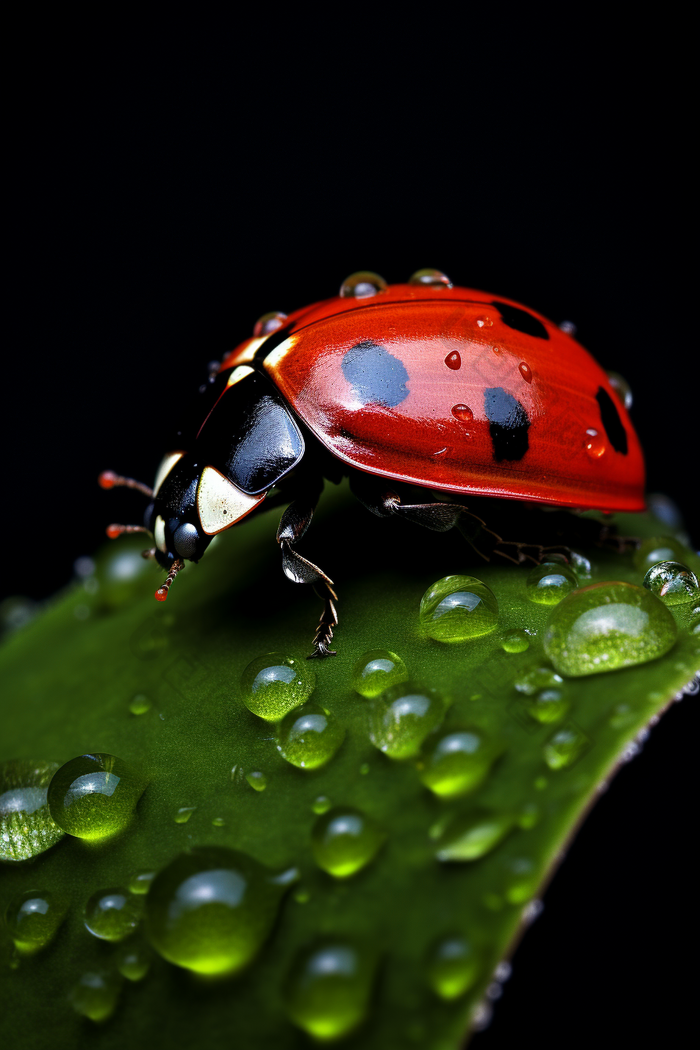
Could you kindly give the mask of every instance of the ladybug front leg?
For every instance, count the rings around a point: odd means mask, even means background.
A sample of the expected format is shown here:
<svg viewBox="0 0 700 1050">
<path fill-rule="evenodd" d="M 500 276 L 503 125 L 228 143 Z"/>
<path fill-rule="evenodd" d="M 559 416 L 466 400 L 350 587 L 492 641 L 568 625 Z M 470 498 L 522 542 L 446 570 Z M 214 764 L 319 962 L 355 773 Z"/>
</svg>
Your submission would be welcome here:
<svg viewBox="0 0 700 1050">
<path fill-rule="evenodd" d="M 311 523 L 316 501 L 303 497 L 294 501 L 283 513 L 277 533 L 277 539 L 282 552 L 282 564 L 285 575 L 293 582 L 311 584 L 315 592 L 324 603 L 324 608 L 313 640 L 314 650 L 307 659 L 326 657 L 337 653 L 329 648 L 338 619 L 336 607 L 337 596 L 333 588 L 333 581 L 316 565 L 299 554 L 291 544 L 302 538 Z"/>
</svg>

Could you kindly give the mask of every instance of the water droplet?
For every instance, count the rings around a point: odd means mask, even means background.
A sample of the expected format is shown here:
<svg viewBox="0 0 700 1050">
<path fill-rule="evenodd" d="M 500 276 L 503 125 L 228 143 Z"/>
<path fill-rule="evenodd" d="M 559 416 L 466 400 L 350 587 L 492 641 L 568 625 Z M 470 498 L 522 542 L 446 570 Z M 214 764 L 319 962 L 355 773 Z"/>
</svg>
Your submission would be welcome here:
<svg viewBox="0 0 700 1050">
<path fill-rule="evenodd" d="M 294 892 L 293 897 L 294 901 L 301 904 L 308 903 L 311 897 L 310 891 L 304 887 L 300 887 Z"/>
<path fill-rule="evenodd" d="M 541 690 L 523 701 L 524 708 L 532 719 L 544 724 L 549 724 L 560 720 L 569 710 L 570 702 L 565 698 L 560 690 L 550 688 Z"/>
<path fill-rule="evenodd" d="M 570 676 L 581 676 L 641 664 L 661 656 L 673 646 L 677 633 L 675 622 L 665 605 L 647 590 L 624 582 L 595 583 L 570 594 L 552 611 L 544 633 L 544 650 L 558 672 Z"/>
<path fill-rule="evenodd" d="M 315 674 L 303 660 L 297 660 L 280 653 L 270 653 L 255 659 L 245 669 L 241 678 L 241 691 L 244 704 L 253 713 L 269 721 L 279 721 L 287 713 L 307 700 L 314 688 L 316 681 Z"/>
<path fill-rule="evenodd" d="M 573 569 L 557 562 L 546 562 L 533 568 L 528 575 L 526 582 L 526 590 L 529 599 L 539 604 L 552 605 L 558 604 L 567 594 L 578 587 L 578 581 Z"/>
<path fill-rule="evenodd" d="M 610 370 L 607 374 L 610 384 L 613 388 L 627 411 L 631 409 L 633 402 L 633 397 L 631 389 L 627 381 L 618 373 Z"/>
<path fill-rule="evenodd" d="M 60 840 L 64 833 L 51 817 L 47 800 L 48 786 L 59 764 L 24 760 L 11 760 L 0 765 L 0 861 L 23 861 L 36 856 L 48 849 Z"/>
<path fill-rule="evenodd" d="M 596 429 L 591 428 L 586 431 L 586 440 L 585 445 L 586 451 L 589 457 L 594 460 L 600 459 L 606 451 L 606 445 L 603 438 Z"/>
<path fill-rule="evenodd" d="M 260 792 L 264 791 L 267 785 L 267 777 L 262 771 L 254 771 L 247 774 L 245 778 L 247 782 L 255 791 Z"/>
<path fill-rule="evenodd" d="M 325 939 L 300 952 L 291 967 L 285 995 L 287 1011 L 292 1022 L 316 1039 L 325 1041 L 341 1038 L 357 1027 L 366 1018 L 375 972 L 375 960 L 368 951 L 348 941 Z"/>
<path fill-rule="evenodd" d="M 452 283 L 447 275 L 436 269 L 426 268 L 417 271 L 410 276 L 408 284 L 434 288 L 453 288 Z"/>
<path fill-rule="evenodd" d="M 408 679 L 408 672 L 402 659 L 394 653 L 384 649 L 372 649 L 363 654 L 355 663 L 352 674 L 351 684 L 354 691 L 367 698 L 372 698 L 378 695 L 390 686 L 395 685 Z"/>
<path fill-rule="evenodd" d="M 67 909 L 67 904 L 50 891 L 40 890 L 22 891 L 11 899 L 6 912 L 6 925 L 18 951 L 29 954 L 36 952 L 50 943 L 64 919 Z"/>
<path fill-rule="evenodd" d="M 576 335 L 577 328 L 575 324 L 571 321 L 565 320 L 560 323 L 559 327 L 561 331 L 570 336 L 573 337 Z"/>
<path fill-rule="evenodd" d="M 68 834 L 88 840 L 101 839 L 123 831 L 130 822 L 135 807 L 147 784 L 146 778 L 122 760 L 106 753 L 94 753 L 77 757 L 64 764 L 54 775 L 48 790 L 48 801 L 52 819 Z"/>
<path fill-rule="evenodd" d="M 369 734 L 373 744 L 392 759 L 402 760 L 416 755 L 427 735 L 439 726 L 444 717 L 445 705 L 441 696 L 434 689 L 425 689 L 406 682 L 391 687 L 373 700 L 369 716 Z"/>
<path fill-rule="evenodd" d="M 257 339 L 271 334 L 283 326 L 287 318 L 287 314 L 277 311 L 273 311 L 265 314 L 254 324 L 253 335 Z"/>
<path fill-rule="evenodd" d="M 221 847 L 195 847 L 175 857 L 156 877 L 146 900 L 146 914 L 149 937 L 159 953 L 170 962 L 198 973 L 212 975 L 236 972 L 250 962 L 265 942 L 275 921 L 282 896 L 287 886 L 299 876 L 293 869 L 276 876 L 254 859 L 242 852 Z"/>
<path fill-rule="evenodd" d="M 117 957 L 117 963 L 118 969 L 122 976 L 133 982 L 142 980 L 147 974 L 152 962 L 152 956 L 147 946 L 140 944 L 130 944 L 121 949 Z"/>
<path fill-rule="evenodd" d="M 133 932 L 141 919 L 141 902 L 124 889 L 106 889 L 94 893 L 89 899 L 85 907 L 85 927 L 97 938 L 108 941 L 120 941 Z"/>
<path fill-rule="evenodd" d="M 643 586 L 663 601 L 665 605 L 671 606 L 683 604 L 696 600 L 700 592 L 700 587 L 697 577 L 687 565 L 676 561 L 662 561 L 649 568 L 644 577 Z"/>
<path fill-rule="evenodd" d="M 312 811 L 317 814 L 322 814 L 327 812 L 331 807 L 331 800 L 325 796 L 318 796 L 314 801 L 312 805 Z"/>
<path fill-rule="evenodd" d="M 489 742 L 480 730 L 463 730 L 444 734 L 433 740 L 424 751 L 419 767 L 421 782 L 437 795 L 450 798 L 465 794 L 475 789 L 485 780 L 498 753 L 498 749 Z"/>
<path fill-rule="evenodd" d="M 537 919 L 542 913 L 544 909 L 544 903 L 538 899 L 533 899 L 523 910 L 522 915 L 522 919 L 525 925 L 529 925 Z"/>
<path fill-rule="evenodd" d="M 570 550 L 570 556 L 571 566 L 578 578 L 590 578 L 592 574 L 592 566 L 590 560 L 582 554 L 574 550 Z"/>
<path fill-rule="evenodd" d="M 184 824 L 188 822 L 195 811 L 197 807 L 195 806 L 185 806 L 179 808 L 174 815 L 174 821 L 178 824 Z"/>
<path fill-rule="evenodd" d="M 667 561 L 683 563 L 688 554 L 682 543 L 672 537 L 652 537 L 644 540 L 634 554 L 633 559 L 636 569 L 644 574 L 656 563 Z"/>
<path fill-rule="evenodd" d="M 361 775 L 367 775 L 370 770 L 369 764 L 365 762 L 359 767 L 359 771 Z"/>
<path fill-rule="evenodd" d="M 537 667 L 526 668 L 514 681 L 514 686 L 517 691 L 531 696 L 544 689 L 554 688 L 563 685 L 563 679 L 551 667 Z"/>
<path fill-rule="evenodd" d="M 453 370 L 459 370 L 461 366 L 461 357 L 458 351 L 454 351 L 445 356 L 444 362 L 447 367 Z"/>
<path fill-rule="evenodd" d="M 132 714 L 139 715 L 146 713 L 151 708 L 151 702 L 149 698 L 143 694 L 136 694 L 129 703 L 129 709 Z"/>
<path fill-rule="evenodd" d="M 484 316 L 476 319 L 476 325 L 481 328 L 485 327 L 489 327 L 493 326 L 493 321 L 489 316 Z"/>
<path fill-rule="evenodd" d="M 537 873 L 534 863 L 528 858 L 519 857 L 512 860 L 507 866 L 508 870 L 507 879 L 509 884 L 505 894 L 507 903 L 517 905 L 523 904 L 531 899 L 537 887 L 538 880 Z M 501 977 L 502 981 L 508 977 Z"/>
<path fill-rule="evenodd" d="M 225 819 L 222 817 L 216 817 L 212 819 L 212 825 L 215 827 L 224 827 L 226 823 Z"/>
<path fill-rule="evenodd" d="M 529 648 L 530 639 L 526 631 L 518 628 L 514 628 L 506 631 L 501 641 L 501 645 L 504 650 L 509 653 L 519 653 L 525 651 Z"/>
<path fill-rule="evenodd" d="M 525 362 L 521 362 L 518 367 L 521 374 L 523 378 L 526 382 L 531 383 L 533 378 L 531 369 L 529 365 Z"/>
<path fill-rule="evenodd" d="M 575 763 L 590 746 L 590 740 L 582 730 L 571 721 L 559 730 L 544 744 L 543 751 L 544 759 L 550 769 L 557 770 L 568 767 Z"/>
<path fill-rule="evenodd" d="M 473 420 L 473 412 L 467 405 L 460 403 L 454 405 L 451 410 L 454 417 L 463 422 L 469 422 Z"/>
<path fill-rule="evenodd" d="M 82 975 L 72 991 L 70 997 L 73 1008 L 79 1014 L 97 1023 L 107 1020 L 113 1013 L 117 1004 L 122 982 L 121 976 L 117 973 L 99 972 L 89 972 Z"/>
<path fill-rule="evenodd" d="M 349 877 L 367 865 L 375 856 L 386 839 L 386 835 L 372 818 L 351 807 L 336 807 L 320 817 L 315 823 L 312 834 L 312 849 L 317 865 L 328 873 L 338 878 Z"/>
<path fill-rule="evenodd" d="M 155 876 L 155 872 L 150 870 L 142 870 L 134 873 L 129 880 L 129 891 L 133 894 L 141 895 L 147 893 Z"/>
<path fill-rule="evenodd" d="M 438 860 L 448 862 L 462 862 L 476 860 L 490 852 L 511 830 L 515 822 L 513 816 L 479 809 L 470 813 L 458 815 L 449 823 L 438 843 L 436 854 Z"/>
<path fill-rule="evenodd" d="M 303 769 L 316 769 L 330 760 L 340 747 L 345 737 L 345 730 L 335 717 L 316 704 L 310 702 L 290 712 L 282 721 L 277 730 L 278 749 L 282 755 L 290 764 Z"/>
<path fill-rule="evenodd" d="M 339 293 L 340 297 L 346 298 L 351 297 L 362 299 L 374 296 L 388 289 L 388 284 L 381 276 L 369 271 L 359 271 L 349 276 L 342 284 Z"/>
<path fill-rule="evenodd" d="M 474 985 L 480 972 L 480 961 L 471 944 L 462 935 L 457 934 L 442 938 L 433 945 L 428 953 L 426 969 L 428 982 L 433 991 L 442 999 L 453 1000 L 463 995 Z"/>
<path fill-rule="evenodd" d="M 452 575 L 443 578 L 431 586 L 422 597 L 420 607 L 420 624 L 426 634 L 435 640 L 443 642 L 460 642 L 487 634 L 494 630 L 498 623 L 498 604 L 495 596 L 488 586 L 472 576 Z"/>
</svg>

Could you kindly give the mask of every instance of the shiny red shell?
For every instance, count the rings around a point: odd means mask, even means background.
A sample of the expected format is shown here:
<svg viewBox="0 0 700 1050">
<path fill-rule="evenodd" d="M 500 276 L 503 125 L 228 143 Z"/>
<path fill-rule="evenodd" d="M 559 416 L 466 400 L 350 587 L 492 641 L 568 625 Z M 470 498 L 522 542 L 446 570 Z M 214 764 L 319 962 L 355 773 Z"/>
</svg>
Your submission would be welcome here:
<svg viewBox="0 0 700 1050">
<path fill-rule="evenodd" d="M 644 510 L 644 462 L 640 444 L 619 393 L 590 354 L 559 326 L 515 302 L 472 289 L 397 285 L 363 299 L 335 297 L 290 314 L 280 331 L 245 341 L 227 356 L 221 369 L 257 359 L 304 423 L 328 450 L 348 465 L 373 474 L 452 493 L 494 496 L 579 508 L 625 511 Z"/>
</svg>

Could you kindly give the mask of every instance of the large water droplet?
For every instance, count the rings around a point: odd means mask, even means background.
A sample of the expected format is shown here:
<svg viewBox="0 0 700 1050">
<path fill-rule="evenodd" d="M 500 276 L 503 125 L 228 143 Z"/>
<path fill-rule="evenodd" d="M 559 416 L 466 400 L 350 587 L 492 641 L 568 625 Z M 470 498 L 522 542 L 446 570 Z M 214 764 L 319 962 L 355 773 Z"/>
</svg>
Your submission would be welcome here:
<svg viewBox="0 0 700 1050">
<path fill-rule="evenodd" d="M 375 856 L 384 842 L 386 837 L 375 820 L 356 809 L 349 807 L 337 807 L 320 816 L 314 826 L 312 834 L 312 850 L 317 864 L 324 870 L 337 878 L 349 877 L 369 863 Z"/>
<path fill-rule="evenodd" d="M 141 903 L 138 898 L 131 895 L 124 889 L 106 889 L 98 891 L 91 896 L 86 905 L 84 921 L 87 929 L 97 938 L 108 941 L 120 941 L 130 935 L 136 928 L 141 918 Z"/>
<path fill-rule="evenodd" d="M 417 271 L 410 277 L 408 283 L 412 285 L 434 288 L 452 288 L 452 283 L 447 275 L 437 269 L 425 268 Z"/>
<path fill-rule="evenodd" d="M 488 586 L 472 576 L 452 575 L 441 579 L 431 586 L 422 597 L 420 607 L 420 624 L 425 633 L 435 640 L 443 642 L 460 642 L 490 633 L 498 625 L 498 604 L 495 596 Z"/>
<path fill-rule="evenodd" d="M 388 288 L 387 282 L 378 274 L 368 271 L 360 271 L 350 275 L 342 284 L 339 293 L 342 298 L 351 297 L 362 299 L 374 296 L 384 291 Z"/>
<path fill-rule="evenodd" d="M 315 674 L 304 661 L 295 659 L 280 653 L 270 653 L 255 659 L 245 669 L 241 678 L 241 691 L 244 704 L 253 713 L 269 721 L 279 721 L 287 713 L 307 700 L 315 686 Z"/>
<path fill-rule="evenodd" d="M 140 981 L 147 975 L 152 960 L 150 950 L 144 944 L 129 944 L 121 949 L 117 958 L 117 963 L 119 971 L 124 977 L 131 981 Z"/>
<path fill-rule="evenodd" d="M 433 740 L 424 751 L 419 767 L 421 781 L 434 793 L 443 797 L 454 797 L 465 794 L 477 788 L 486 778 L 497 755 L 498 751 L 479 730 L 463 730 L 446 733 Z"/>
<path fill-rule="evenodd" d="M 445 704 L 441 696 L 434 690 L 415 686 L 410 683 L 402 683 L 391 687 L 373 700 L 369 716 L 369 731 L 371 740 L 376 747 L 393 759 L 405 759 L 416 755 L 428 734 L 438 727 L 444 718 Z"/>
<path fill-rule="evenodd" d="M 659 562 L 668 561 L 683 563 L 687 555 L 687 551 L 681 542 L 672 537 L 665 537 L 652 537 L 644 540 L 634 554 L 633 560 L 636 569 L 645 574 L 648 569 Z"/>
<path fill-rule="evenodd" d="M 78 1013 L 94 1022 L 102 1022 L 108 1019 L 113 1013 L 117 1004 L 122 983 L 121 976 L 115 972 L 89 972 L 82 975 L 72 991 L 70 997 L 73 1008 Z"/>
<path fill-rule="evenodd" d="M 569 566 L 556 562 L 546 562 L 533 568 L 527 577 L 526 588 L 529 599 L 539 604 L 552 605 L 558 604 L 564 597 L 578 586 L 578 581 L 575 573 Z"/>
<path fill-rule="evenodd" d="M 340 747 L 345 737 L 345 730 L 335 717 L 316 704 L 309 702 L 287 714 L 278 727 L 277 733 L 278 749 L 284 758 L 291 764 L 303 769 L 316 769 L 330 760 Z"/>
<path fill-rule="evenodd" d="M 179 855 L 156 876 L 146 899 L 146 915 L 148 932 L 153 945 L 163 957 L 172 963 L 199 973 L 212 975 L 236 972 L 252 960 L 266 940 L 274 923 L 285 888 L 299 876 L 293 869 L 276 877 L 256 860 L 242 852 L 221 847 L 197 847 Z"/>
<path fill-rule="evenodd" d="M 364 1020 L 367 1014 L 375 970 L 375 960 L 370 952 L 346 940 L 325 939 L 302 951 L 296 958 L 291 968 L 285 996 L 288 1015 L 293 1022 L 314 1038 L 324 1041 L 338 1039 L 348 1034 Z"/>
<path fill-rule="evenodd" d="M 514 628 L 505 632 L 501 642 L 501 646 L 506 652 L 513 653 L 519 653 L 525 651 L 529 648 L 530 639 L 526 631 L 518 628 Z"/>
<path fill-rule="evenodd" d="M 553 611 L 544 632 L 544 650 L 558 672 L 570 676 L 581 676 L 644 663 L 662 655 L 673 646 L 677 633 L 675 621 L 662 602 L 645 589 L 625 582 L 609 582 L 590 585 L 568 595 Z"/>
<path fill-rule="evenodd" d="M 146 777 L 122 760 L 106 753 L 94 753 L 77 757 L 64 764 L 54 775 L 48 788 L 48 803 L 53 820 L 68 834 L 88 840 L 102 839 L 124 830 L 130 822 L 135 807 L 147 784 Z"/>
<path fill-rule="evenodd" d="M 460 934 L 440 938 L 429 950 L 426 961 L 426 972 L 429 985 L 438 996 L 446 1000 L 451 1000 L 460 997 L 472 987 L 480 973 L 480 961 L 471 944 Z"/>
<path fill-rule="evenodd" d="M 63 837 L 64 831 L 52 820 L 47 800 L 48 787 L 52 777 L 58 768 L 58 764 L 25 760 L 11 760 L 0 765 L 0 861 L 22 861 L 38 855 L 51 847 Z"/>
<path fill-rule="evenodd" d="M 700 593 L 700 587 L 697 577 L 687 565 L 676 561 L 663 561 L 654 565 L 647 571 L 642 585 L 663 601 L 665 605 L 673 606 L 695 601 Z"/>
<path fill-rule="evenodd" d="M 590 747 L 590 740 L 581 728 L 570 722 L 559 730 L 544 744 L 543 755 L 546 763 L 553 770 L 558 770 L 572 765 Z"/>
<path fill-rule="evenodd" d="M 363 654 L 356 662 L 353 669 L 351 684 L 354 691 L 367 698 L 372 698 L 382 693 L 385 689 L 408 679 L 408 672 L 402 659 L 394 653 L 384 649 L 372 649 Z"/>
<path fill-rule="evenodd" d="M 469 813 L 456 816 L 448 825 L 439 840 L 436 855 L 438 860 L 450 862 L 455 861 L 460 862 L 476 860 L 490 852 L 508 833 L 514 825 L 515 821 L 512 815 L 493 812 L 485 810 L 477 810 Z"/>
<path fill-rule="evenodd" d="M 50 891 L 29 890 L 21 892 L 12 898 L 6 910 L 6 923 L 10 934 L 17 948 L 27 954 L 36 952 L 50 943 L 64 919 L 67 909 L 66 903 Z"/>
</svg>

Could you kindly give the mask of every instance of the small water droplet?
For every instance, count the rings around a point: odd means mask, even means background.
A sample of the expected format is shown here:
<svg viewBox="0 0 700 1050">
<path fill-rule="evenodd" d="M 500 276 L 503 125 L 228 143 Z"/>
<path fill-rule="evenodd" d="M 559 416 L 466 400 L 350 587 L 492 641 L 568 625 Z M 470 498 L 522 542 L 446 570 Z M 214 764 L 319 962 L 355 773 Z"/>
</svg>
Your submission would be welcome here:
<svg viewBox="0 0 700 1050">
<path fill-rule="evenodd" d="M 89 932 L 99 939 L 109 941 L 120 941 L 130 935 L 137 926 L 141 917 L 141 903 L 138 898 L 131 895 L 124 889 L 107 889 L 98 891 L 90 897 L 85 907 L 84 923 Z"/>
<path fill-rule="evenodd" d="M 260 792 L 265 791 L 267 784 L 267 777 L 262 771 L 254 771 L 247 774 L 245 778 L 250 787 L 252 787 L 255 791 Z"/>
<path fill-rule="evenodd" d="M 541 690 L 533 695 L 525 698 L 522 702 L 524 708 L 532 719 L 543 724 L 550 724 L 561 720 L 570 709 L 570 702 L 564 696 L 561 690 L 550 688 Z"/>
<path fill-rule="evenodd" d="M 578 587 L 578 582 L 575 572 L 568 566 L 555 562 L 546 562 L 533 568 L 528 575 L 526 582 L 526 590 L 529 599 L 539 604 L 556 605 L 569 593 Z"/>
<path fill-rule="evenodd" d="M 315 769 L 327 763 L 335 754 L 344 740 L 345 730 L 335 717 L 316 704 L 308 702 L 288 713 L 277 728 L 277 749 L 290 764 L 303 769 Z"/>
<path fill-rule="evenodd" d="M 535 803 L 531 802 L 525 804 L 522 808 L 517 818 L 517 822 L 520 827 L 524 829 L 530 829 L 534 827 L 538 824 L 541 817 L 541 812 L 539 806 Z"/>
<path fill-rule="evenodd" d="M 48 788 L 48 803 L 53 820 L 70 835 L 89 840 L 102 839 L 122 831 L 128 826 L 137 803 L 147 785 L 146 777 L 119 758 L 106 753 L 94 753 L 76 757 L 63 765 L 54 775 Z"/>
<path fill-rule="evenodd" d="M 506 631 L 501 641 L 501 645 L 504 650 L 509 653 L 519 653 L 525 651 L 529 648 L 530 640 L 526 631 L 518 628 L 514 628 Z"/>
<path fill-rule="evenodd" d="M 311 695 L 316 683 L 315 674 L 303 660 L 297 660 L 280 653 L 270 653 L 255 659 L 245 669 L 241 678 L 241 692 L 244 704 L 253 714 L 270 721 L 279 721 L 290 711 L 304 702 Z"/>
<path fill-rule="evenodd" d="M 619 373 L 612 371 L 607 372 L 608 379 L 615 392 L 627 411 L 631 410 L 633 403 L 633 397 L 631 389 L 628 382 Z"/>
<path fill-rule="evenodd" d="M 179 808 L 174 815 L 174 821 L 178 824 L 184 824 L 188 822 L 195 811 L 197 807 L 195 806 L 185 806 Z"/>
<path fill-rule="evenodd" d="M 444 862 L 467 862 L 479 859 L 497 846 L 513 827 L 515 823 L 513 816 L 506 813 L 499 813 L 481 809 L 468 813 L 458 815 L 450 821 L 438 843 L 436 853 L 437 859 Z"/>
<path fill-rule="evenodd" d="M 325 796 L 318 796 L 314 801 L 312 805 L 312 811 L 317 814 L 322 814 L 327 812 L 331 807 L 331 802 L 329 798 Z"/>
<path fill-rule="evenodd" d="M 559 730 L 544 744 L 543 750 L 544 760 L 551 770 L 559 770 L 571 766 L 580 758 L 590 745 L 590 739 L 575 723 L 569 722 Z"/>
<path fill-rule="evenodd" d="M 417 271 L 410 276 L 408 284 L 439 289 L 444 288 L 453 288 L 452 283 L 447 275 L 437 269 L 425 268 Z"/>
<path fill-rule="evenodd" d="M 495 596 L 488 586 L 472 576 L 452 575 L 443 578 L 428 588 L 421 600 L 419 617 L 422 630 L 432 639 L 443 642 L 461 642 L 490 633 L 498 624 L 498 604 Z"/>
<path fill-rule="evenodd" d="M 371 297 L 387 290 L 388 286 L 386 281 L 380 276 L 370 271 L 360 271 L 350 275 L 342 284 L 338 296 L 345 298 L 351 297 L 361 299 Z"/>
<path fill-rule="evenodd" d="M 451 410 L 454 417 L 460 421 L 465 422 L 469 422 L 473 420 L 473 412 L 467 405 L 460 403 L 454 405 Z"/>
<path fill-rule="evenodd" d="M 368 1010 L 376 964 L 373 955 L 367 950 L 346 940 L 325 939 L 316 943 L 298 954 L 291 967 L 285 994 L 287 1012 L 292 1022 L 314 1038 L 325 1041 L 338 1039 L 348 1034 L 364 1020 Z"/>
<path fill-rule="evenodd" d="M 578 578 L 590 578 L 592 574 L 592 566 L 590 560 L 582 554 L 574 550 L 570 550 L 570 558 L 571 566 Z"/>
<path fill-rule="evenodd" d="M 374 819 L 351 807 L 336 807 L 319 817 L 314 826 L 312 834 L 312 849 L 316 862 L 323 870 L 337 878 L 347 878 L 363 868 L 373 859 L 385 841 L 386 836 Z"/>
<path fill-rule="evenodd" d="M 445 356 L 444 362 L 447 367 L 453 370 L 459 370 L 461 366 L 461 356 L 458 351 L 454 351 Z"/>
<path fill-rule="evenodd" d="M 493 326 L 493 321 L 489 316 L 484 316 L 476 319 L 476 325 L 481 328 Z"/>
<path fill-rule="evenodd" d="M 438 796 L 449 798 L 460 796 L 476 789 L 486 778 L 499 751 L 480 730 L 451 731 L 432 739 L 424 750 L 419 767 L 420 778 L 423 784 Z"/>
<path fill-rule="evenodd" d="M 293 897 L 294 901 L 301 904 L 308 903 L 311 897 L 310 891 L 304 887 L 300 887 L 294 892 Z"/>
<path fill-rule="evenodd" d="M 524 362 L 520 362 L 519 366 L 519 370 L 523 378 L 527 383 L 531 383 L 533 378 L 532 374 L 532 370 L 528 364 Z"/>
<path fill-rule="evenodd" d="M 370 770 L 369 764 L 365 762 L 360 765 L 359 769 L 360 775 L 367 775 Z"/>
<path fill-rule="evenodd" d="M 372 649 L 363 654 L 355 663 L 352 674 L 351 684 L 354 691 L 368 699 L 377 696 L 390 686 L 395 685 L 408 679 L 408 672 L 402 659 L 393 652 L 383 649 Z"/>
<path fill-rule="evenodd" d="M 472 945 L 459 933 L 439 939 L 427 953 L 426 966 L 427 980 L 433 991 L 441 998 L 449 1001 L 464 995 L 474 984 L 480 974 L 481 962 Z"/>
<path fill-rule="evenodd" d="M 644 577 L 643 586 L 663 601 L 665 605 L 673 606 L 695 601 L 700 593 L 700 587 L 696 574 L 686 565 L 677 561 L 662 561 L 650 567 Z"/>
<path fill-rule="evenodd" d="M 529 925 L 537 919 L 542 913 L 544 909 L 544 903 L 538 899 L 533 899 L 524 907 L 522 914 L 522 920 L 525 925 Z"/>
<path fill-rule="evenodd" d="M 514 686 L 517 691 L 528 696 L 533 696 L 541 690 L 559 687 L 563 685 L 563 679 L 550 667 L 542 667 L 538 666 L 525 669 L 514 681 Z"/>
<path fill-rule="evenodd" d="M 261 949 L 273 927 L 284 891 L 299 875 L 294 869 L 276 876 L 246 853 L 221 847 L 193 847 L 170 862 L 155 878 L 146 900 L 146 920 L 151 943 L 164 958 L 175 965 L 206 975 L 233 973 L 247 965 Z"/>
<path fill-rule="evenodd" d="M 6 912 L 6 925 L 15 945 L 20 952 L 30 954 L 40 950 L 51 942 L 64 919 L 67 911 L 66 903 L 50 891 L 42 890 L 30 890 L 19 893 L 11 899 Z"/>
<path fill-rule="evenodd" d="M 287 314 L 277 311 L 273 311 L 265 314 L 254 324 L 253 335 L 257 339 L 271 334 L 283 326 L 287 318 Z"/>
<path fill-rule="evenodd" d="M 130 944 L 121 948 L 117 956 L 117 967 L 122 976 L 133 982 L 141 981 L 149 971 L 152 961 L 152 954 L 146 945 L 140 944 Z"/>
<path fill-rule="evenodd" d="M 38 762 L 27 760 L 11 760 L 0 765 L 0 861 L 24 861 L 41 854 L 63 838 L 64 832 L 55 822 L 50 814 L 47 797 L 49 784 L 58 767 L 57 763 Z"/>
<path fill-rule="evenodd" d="M 141 870 L 134 873 L 130 878 L 128 887 L 131 894 L 142 895 L 147 893 L 155 876 L 155 872 L 151 870 Z"/>
<path fill-rule="evenodd" d="M 558 672 L 573 677 L 603 672 L 647 662 L 661 656 L 673 646 L 677 633 L 675 621 L 663 603 L 646 589 L 623 582 L 596 583 L 573 592 L 554 608 L 544 632 L 544 650 Z"/>
<path fill-rule="evenodd" d="M 88 972 L 83 974 L 73 989 L 70 996 L 72 1006 L 77 1013 L 97 1023 L 104 1022 L 113 1014 L 117 1004 L 122 984 L 122 977 L 116 972 L 104 972 Z"/>
<path fill-rule="evenodd" d="M 136 694 L 131 700 L 129 704 L 129 709 L 132 714 L 139 715 L 147 713 L 151 706 L 151 701 L 145 694 Z"/>
<path fill-rule="evenodd" d="M 369 714 L 369 734 L 373 744 L 389 757 L 398 760 L 406 759 L 416 755 L 425 739 L 443 720 L 446 707 L 442 698 L 434 689 L 426 689 L 406 682 L 390 687 L 373 700 Z"/>
<path fill-rule="evenodd" d="M 598 460 L 603 456 L 607 447 L 604 438 L 599 434 L 597 430 L 591 428 L 586 431 L 585 449 L 589 457 L 594 460 Z"/>
<path fill-rule="evenodd" d="M 216 817 L 212 819 L 212 825 L 215 827 L 224 827 L 226 823 L 225 819 L 222 817 Z"/>
</svg>

